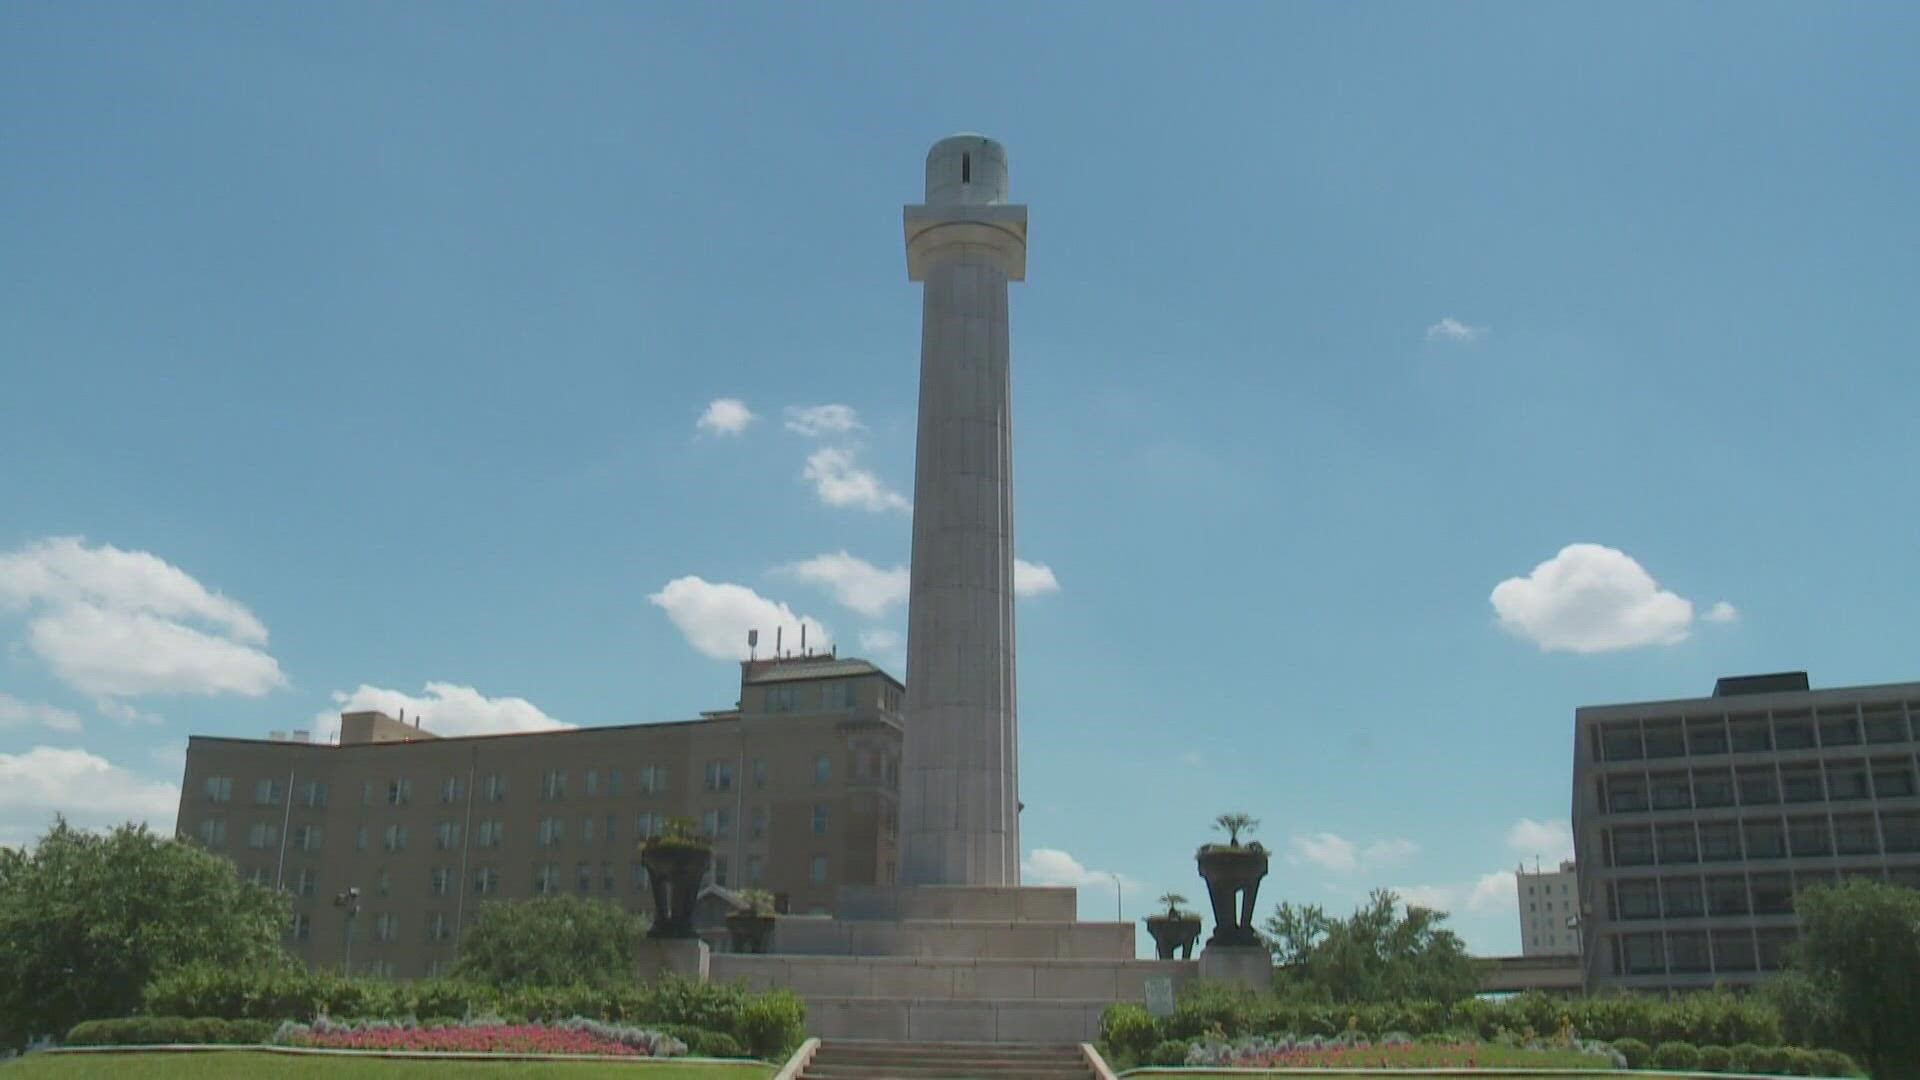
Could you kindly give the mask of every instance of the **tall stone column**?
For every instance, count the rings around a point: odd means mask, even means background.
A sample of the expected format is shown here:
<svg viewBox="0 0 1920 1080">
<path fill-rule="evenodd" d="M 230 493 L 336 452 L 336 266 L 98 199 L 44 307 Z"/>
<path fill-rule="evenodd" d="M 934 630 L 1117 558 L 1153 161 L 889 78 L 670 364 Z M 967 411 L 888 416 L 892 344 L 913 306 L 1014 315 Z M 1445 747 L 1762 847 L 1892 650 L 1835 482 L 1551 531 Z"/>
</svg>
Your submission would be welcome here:
<svg viewBox="0 0 1920 1080">
<path fill-rule="evenodd" d="M 1008 282 L 1024 280 L 1027 207 L 1008 204 L 1005 149 L 990 139 L 965 133 L 940 140 L 927 155 L 925 204 L 905 207 L 904 219 L 909 279 L 925 283 L 911 564 L 903 767 L 901 781 L 902 885 L 1018 885 L 1019 860 L 1008 304 Z"/>
</svg>

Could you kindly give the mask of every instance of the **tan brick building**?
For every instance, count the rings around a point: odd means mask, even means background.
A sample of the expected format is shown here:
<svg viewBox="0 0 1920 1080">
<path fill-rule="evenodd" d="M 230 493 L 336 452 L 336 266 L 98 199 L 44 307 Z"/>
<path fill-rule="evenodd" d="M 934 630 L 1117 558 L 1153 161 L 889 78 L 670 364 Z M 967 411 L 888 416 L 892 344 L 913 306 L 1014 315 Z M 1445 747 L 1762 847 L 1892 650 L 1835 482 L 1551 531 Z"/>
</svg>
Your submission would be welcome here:
<svg viewBox="0 0 1920 1080">
<path fill-rule="evenodd" d="M 450 968 L 459 935 L 482 902 L 563 893 L 610 900 L 638 913 L 651 910 L 636 843 L 668 818 L 681 815 L 700 823 L 715 843 L 714 884 L 774 891 L 796 912 L 830 912 L 839 885 L 891 883 L 895 869 L 901 683 L 865 660 L 818 657 L 744 662 L 737 706 L 681 722 L 591 727 L 539 733 L 445 738 L 378 713 L 344 714 L 339 744 L 197 736 L 190 739 L 178 821 L 179 833 L 233 859 L 241 875 L 290 892 L 294 909 L 288 947 L 315 967 L 339 967 L 348 955 L 347 916 L 333 899 L 351 886 L 362 892 L 350 944 L 353 970 L 402 977 L 424 976 Z"/>
</svg>

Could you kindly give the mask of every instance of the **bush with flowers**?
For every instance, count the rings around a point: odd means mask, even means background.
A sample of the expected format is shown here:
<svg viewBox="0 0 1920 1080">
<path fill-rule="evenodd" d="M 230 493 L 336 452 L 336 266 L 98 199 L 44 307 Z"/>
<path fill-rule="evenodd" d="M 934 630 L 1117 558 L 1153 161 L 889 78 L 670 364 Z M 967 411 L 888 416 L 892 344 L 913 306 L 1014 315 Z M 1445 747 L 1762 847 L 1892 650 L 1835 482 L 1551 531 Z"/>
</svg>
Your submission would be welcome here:
<svg viewBox="0 0 1920 1080">
<path fill-rule="evenodd" d="M 476 1017 L 465 1020 L 424 1025 L 412 1019 L 338 1022 L 321 1015 L 310 1024 L 287 1021 L 274 1033 L 273 1043 L 296 1047 L 382 1051 L 668 1057 L 686 1055 L 687 1044 L 659 1031 L 577 1017 L 550 1023 L 510 1023 L 498 1017 Z"/>
<path fill-rule="evenodd" d="M 1607 1069 L 1616 1066 L 1610 1054 L 1598 1046 L 1542 1047 L 1512 1047 L 1495 1044 L 1417 1042 L 1403 1033 L 1389 1033 L 1372 1040 L 1350 1035 L 1305 1037 L 1253 1035 L 1230 1039 L 1215 1033 L 1189 1043 L 1184 1064 L 1190 1066 L 1253 1068 L 1325 1068 L 1351 1070 L 1382 1068 L 1472 1068 L 1493 1067 Z"/>
</svg>

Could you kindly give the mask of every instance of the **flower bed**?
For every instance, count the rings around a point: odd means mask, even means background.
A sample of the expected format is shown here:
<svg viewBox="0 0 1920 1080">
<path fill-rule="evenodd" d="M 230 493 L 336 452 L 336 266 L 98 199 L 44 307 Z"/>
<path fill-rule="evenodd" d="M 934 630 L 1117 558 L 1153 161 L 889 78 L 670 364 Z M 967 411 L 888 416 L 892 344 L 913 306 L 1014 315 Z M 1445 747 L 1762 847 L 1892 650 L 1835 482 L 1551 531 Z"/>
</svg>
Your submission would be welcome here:
<svg viewBox="0 0 1920 1080">
<path fill-rule="evenodd" d="M 555 1023 L 507 1023 L 491 1017 L 438 1025 L 421 1025 L 411 1021 L 366 1021 L 343 1023 L 320 1017 L 312 1025 L 288 1022 L 274 1036 L 275 1043 L 299 1047 L 377 1051 L 668 1057 L 686 1055 L 686 1043 L 659 1032 L 576 1017 Z"/>
<path fill-rule="evenodd" d="M 1573 1046 L 1553 1049 L 1530 1049 L 1479 1043 L 1444 1043 L 1389 1039 L 1377 1042 L 1313 1037 L 1297 1040 L 1285 1037 L 1248 1036 L 1233 1040 L 1205 1039 L 1190 1044 L 1184 1064 L 1191 1066 L 1358 1069 L 1385 1068 L 1572 1068 L 1611 1069 L 1617 1064 L 1605 1049 Z"/>
</svg>

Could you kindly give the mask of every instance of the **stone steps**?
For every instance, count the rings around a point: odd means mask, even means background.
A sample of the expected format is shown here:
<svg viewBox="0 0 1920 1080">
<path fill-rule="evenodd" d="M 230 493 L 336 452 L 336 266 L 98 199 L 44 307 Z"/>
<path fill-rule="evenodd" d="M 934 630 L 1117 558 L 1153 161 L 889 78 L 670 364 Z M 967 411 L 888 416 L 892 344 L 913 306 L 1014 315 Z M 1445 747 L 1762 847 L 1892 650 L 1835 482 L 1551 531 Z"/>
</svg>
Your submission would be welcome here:
<svg viewBox="0 0 1920 1080">
<path fill-rule="evenodd" d="M 1175 988 L 1197 976 L 1199 962 L 1122 959 L 1004 959 L 715 954 L 710 960 L 710 977 L 721 982 L 743 981 L 754 990 L 787 987 L 805 998 L 826 997 L 953 1000 L 958 1001 L 1001 999 L 1144 1001 L 1146 980 L 1155 976 L 1172 978 Z"/>
<path fill-rule="evenodd" d="M 1130 959 L 1135 956 L 1136 932 L 1132 923 L 1086 922 L 1067 920 L 926 919 L 913 918 L 896 921 L 834 918 L 823 916 L 784 916 L 777 918 L 769 953 L 807 956 L 1000 958 L 1034 960 L 1071 959 Z"/>
<path fill-rule="evenodd" d="M 847 1039 L 824 1040 L 801 1075 L 802 1080 L 1088 1080 L 1093 1074 L 1076 1044 L 941 1042 L 895 1043 Z"/>
<path fill-rule="evenodd" d="M 807 1033 L 830 1041 L 853 1040 L 922 1044 L 929 1042 L 1068 1044 L 1097 1041 L 1102 1011 L 1115 1000 L 1111 997 L 1042 1000 L 1030 998 L 966 1000 L 802 994 L 807 1007 Z"/>
</svg>

